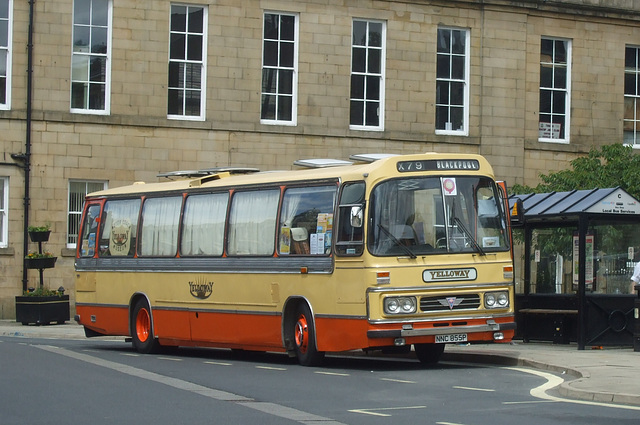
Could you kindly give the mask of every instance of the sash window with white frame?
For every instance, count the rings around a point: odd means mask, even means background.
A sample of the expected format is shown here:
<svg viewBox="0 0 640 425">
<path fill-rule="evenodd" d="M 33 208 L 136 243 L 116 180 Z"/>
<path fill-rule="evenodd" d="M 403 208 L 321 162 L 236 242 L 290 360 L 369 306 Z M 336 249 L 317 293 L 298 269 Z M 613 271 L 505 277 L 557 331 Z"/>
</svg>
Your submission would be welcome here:
<svg viewBox="0 0 640 425">
<path fill-rule="evenodd" d="M 68 204 L 68 215 L 67 238 L 67 248 L 76 248 L 78 239 L 78 235 L 83 209 L 84 201 L 87 194 L 101 190 L 106 189 L 107 185 L 105 181 L 69 181 Z"/>
<path fill-rule="evenodd" d="M 168 119 L 205 120 L 206 80 L 206 70 L 207 8 L 200 6 L 173 4 L 171 8 L 168 77 Z"/>
<path fill-rule="evenodd" d="M 0 248 L 6 248 L 8 245 L 8 207 L 9 177 L 2 176 L 0 179 Z"/>
<path fill-rule="evenodd" d="M 539 141 L 569 143 L 570 116 L 571 70 L 571 42 L 567 40 L 551 38 L 542 38 L 540 53 L 540 88 L 539 111 Z"/>
<path fill-rule="evenodd" d="M 297 120 L 297 43 L 298 19 L 297 15 L 293 15 L 274 13 L 264 13 L 263 45 L 262 85 L 261 94 L 261 123 L 269 124 L 295 125 Z"/>
<path fill-rule="evenodd" d="M 439 28 L 437 39 L 436 105 L 436 134 L 455 134 L 468 135 L 469 95 L 469 30 L 446 28 Z"/>
<path fill-rule="evenodd" d="M 110 106 L 110 58 L 111 16 L 112 4 L 110 0 L 74 0 L 73 17 L 73 41 L 71 83 L 71 112 L 98 114 L 108 114 Z"/>
<path fill-rule="evenodd" d="M 374 21 L 354 19 L 352 31 L 352 54 L 350 100 L 350 128 L 356 130 L 384 130 L 384 97 L 385 87 L 384 83 L 386 38 L 386 23 L 382 21 Z"/>
<path fill-rule="evenodd" d="M 640 47 L 634 46 L 626 46 L 625 52 L 624 97 L 623 139 L 625 144 L 635 147 L 640 147 Z"/>
<path fill-rule="evenodd" d="M 13 4 L 12 0 L 0 0 L 0 110 L 8 110 L 11 106 L 11 78 L 12 40 L 12 14 Z"/>
</svg>

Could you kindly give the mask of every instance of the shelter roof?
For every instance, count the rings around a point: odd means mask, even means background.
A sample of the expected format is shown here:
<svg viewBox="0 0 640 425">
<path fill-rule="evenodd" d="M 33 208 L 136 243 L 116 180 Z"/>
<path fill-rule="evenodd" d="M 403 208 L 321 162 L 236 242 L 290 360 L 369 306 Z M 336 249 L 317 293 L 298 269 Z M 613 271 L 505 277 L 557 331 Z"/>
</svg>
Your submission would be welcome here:
<svg viewBox="0 0 640 425">
<path fill-rule="evenodd" d="M 620 216 L 640 216 L 640 202 L 620 187 L 611 188 L 586 190 L 576 190 L 564 192 L 537 193 L 520 195 L 516 194 L 509 197 L 509 204 L 511 210 L 517 199 L 521 199 L 524 209 L 524 221 L 543 221 L 564 220 L 568 218 L 577 218 L 583 214 L 607 216 L 611 217 Z"/>
</svg>

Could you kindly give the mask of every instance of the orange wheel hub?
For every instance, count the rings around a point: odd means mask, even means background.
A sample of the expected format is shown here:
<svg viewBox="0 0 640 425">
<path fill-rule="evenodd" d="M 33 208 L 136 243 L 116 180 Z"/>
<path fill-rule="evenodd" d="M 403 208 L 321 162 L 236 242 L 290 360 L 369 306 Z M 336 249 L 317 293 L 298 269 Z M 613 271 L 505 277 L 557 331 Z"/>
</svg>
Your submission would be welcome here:
<svg viewBox="0 0 640 425">
<path fill-rule="evenodd" d="M 304 315 L 300 315 L 297 321 L 295 329 L 295 339 L 296 345 L 301 353 L 306 353 L 308 346 L 308 325 L 306 317 Z"/>
<path fill-rule="evenodd" d="M 140 342 L 146 342 L 150 335 L 151 322 L 149 313 L 147 309 L 143 308 L 138 311 L 136 319 L 136 334 Z"/>
</svg>

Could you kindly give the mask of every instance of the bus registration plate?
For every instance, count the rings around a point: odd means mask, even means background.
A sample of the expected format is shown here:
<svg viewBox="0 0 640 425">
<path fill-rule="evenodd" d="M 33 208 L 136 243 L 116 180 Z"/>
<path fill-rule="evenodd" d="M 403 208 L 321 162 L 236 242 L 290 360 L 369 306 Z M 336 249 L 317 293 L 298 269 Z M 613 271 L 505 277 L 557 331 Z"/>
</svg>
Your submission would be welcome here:
<svg viewBox="0 0 640 425">
<path fill-rule="evenodd" d="M 467 340 L 467 334 L 448 334 L 446 335 L 436 335 L 435 338 L 435 342 L 438 343 L 451 343 L 466 342 Z"/>
</svg>

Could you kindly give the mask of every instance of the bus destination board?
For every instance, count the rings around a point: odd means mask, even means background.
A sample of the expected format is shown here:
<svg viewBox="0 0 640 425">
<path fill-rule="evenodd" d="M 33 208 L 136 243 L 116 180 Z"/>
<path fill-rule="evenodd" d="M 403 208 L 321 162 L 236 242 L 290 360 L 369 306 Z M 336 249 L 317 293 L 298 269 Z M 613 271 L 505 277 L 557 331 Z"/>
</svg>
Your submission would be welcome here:
<svg viewBox="0 0 640 425">
<path fill-rule="evenodd" d="M 479 170 L 480 166 L 479 161 L 475 160 L 416 160 L 412 161 L 399 161 L 397 164 L 397 172 L 410 172 L 433 171 L 439 170 L 442 171 L 454 170 L 473 171 Z"/>
</svg>

